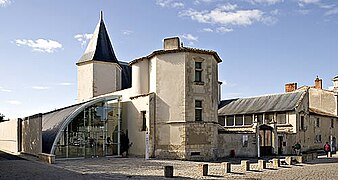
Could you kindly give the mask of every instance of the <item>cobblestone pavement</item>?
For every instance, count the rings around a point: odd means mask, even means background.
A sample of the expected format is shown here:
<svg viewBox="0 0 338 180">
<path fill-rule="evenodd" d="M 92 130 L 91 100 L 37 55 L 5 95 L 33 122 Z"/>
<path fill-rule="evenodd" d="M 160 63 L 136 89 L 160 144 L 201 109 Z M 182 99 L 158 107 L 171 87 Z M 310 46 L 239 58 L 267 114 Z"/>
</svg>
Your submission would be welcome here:
<svg viewBox="0 0 338 180">
<path fill-rule="evenodd" d="M 244 172 L 239 163 L 239 159 L 229 160 L 234 163 L 232 166 L 232 173 L 223 174 L 220 163 L 200 162 L 172 160 L 159 160 L 153 159 L 149 160 L 145 160 L 141 158 L 99 158 L 71 160 L 57 160 L 55 164 L 51 165 L 38 161 L 36 158 L 24 156 L 25 160 L 18 158 L 2 158 L 0 153 L 0 179 L 167 179 L 163 177 L 163 166 L 170 165 L 174 167 L 174 175 L 175 179 L 248 179 L 252 180 L 257 179 L 312 179 L 338 179 L 338 155 L 328 158 L 321 156 L 317 159 L 303 164 L 290 165 L 284 165 L 276 170 L 272 170 L 269 164 L 267 169 L 260 171 L 257 170 L 257 159 L 250 160 L 251 164 L 250 171 Z M 201 164 L 209 164 L 209 170 L 208 176 L 202 176 L 198 166 Z"/>
<path fill-rule="evenodd" d="M 220 163 L 195 162 L 189 161 L 167 160 L 146 160 L 139 158 L 100 158 L 76 160 L 58 161 L 57 162 L 56 166 L 69 170 L 84 174 L 91 174 L 104 179 L 122 179 L 126 178 L 137 179 L 164 179 L 163 176 L 164 173 L 163 166 L 170 165 L 174 167 L 174 174 L 175 178 L 188 179 L 279 179 L 327 179 L 338 179 L 338 156 L 334 155 L 333 157 L 329 158 L 322 156 L 315 160 L 303 164 L 289 165 L 283 165 L 276 170 L 271 169 L 271 165 L 267 165 L 268 169 L 261 171 L 257 171 L 257 163 L 251 163 L 250 171 L 244 173 L 239 163 L 232 166 L 232 173 L 223 175 Z M 208 163 L 209 167 L 209 171 L 208 176 L 202 176 L 198 170 L 198 164 Z"/>
</svg>

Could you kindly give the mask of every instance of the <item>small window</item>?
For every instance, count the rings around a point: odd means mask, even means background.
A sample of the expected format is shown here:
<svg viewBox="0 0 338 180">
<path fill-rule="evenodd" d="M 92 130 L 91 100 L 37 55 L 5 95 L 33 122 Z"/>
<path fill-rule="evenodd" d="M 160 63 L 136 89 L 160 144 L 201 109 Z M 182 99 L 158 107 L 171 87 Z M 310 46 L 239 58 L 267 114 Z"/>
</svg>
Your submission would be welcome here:
<svg viewBox="0 0 338 180">
<path fill-rule="evenodd" d="M 202 62 L 195 62 L 195 82 L 202 82 Z"/>
<path fill-rule="evenodd" d="M 318 117 L 316 120 L 316 127 L 320 127 L 320 119 Z"/>
<path fill-rule="evenodd" d="M 300 130 L 304 130 L 305 129 L 304 124 L 304 116 L 301 116 L 300 119 Z"/>
<path fill-rule="evenodd" d="M 274 118 L 274 114 L 272 113 L 266 113 L 265 116 L 265 123 L 269 123 L 273 122 Z"/>
<path fill-rule="evenodd" d="M 200 100 L 195 100 L 195 121 L 202 121 L 202 101 Z"/>
<path fill-rule="evenodd" d="M 226 126 L 234 126 L 234 116 L 230 115 L 232 116 L 226 116 Z"/>
<path fill-rule="evenodd" d="M 225 126 L 225 116 L 218 116 L 218 121 L 221 126 Z"/>
<path fill-rule="evenodd" d="M 253 122 L 253 117 L 250 113 L 250 115 L 244 115 L 244 125 L 251 125 Z"/>
<path fill-rule="evenodd" d="M 334 128 L 334 119 L 331 119 L 331 128 Z"/>
<path fill-rule="evenodd" d="M 256 114 L 257 121 L 258 123 L 262 123 L 263 121 L 263 114 Z"/>
<path fill-rule="evenodd" d="M 277 124 L 286 124 L 286 113 L 278 113 L 277 116 Z"/>
<path fill-rule="evenodd" d="M 142 126 L 141 131 L 146 131 L 146 111 L 141 111 L 142 121 Z"/>
<path fill-rule="evenodd" d="M 235 118 L 235 125 L 238 126 L 242 126 L 243 124 L 243 115 L 236 115 Z"/>
</svg>

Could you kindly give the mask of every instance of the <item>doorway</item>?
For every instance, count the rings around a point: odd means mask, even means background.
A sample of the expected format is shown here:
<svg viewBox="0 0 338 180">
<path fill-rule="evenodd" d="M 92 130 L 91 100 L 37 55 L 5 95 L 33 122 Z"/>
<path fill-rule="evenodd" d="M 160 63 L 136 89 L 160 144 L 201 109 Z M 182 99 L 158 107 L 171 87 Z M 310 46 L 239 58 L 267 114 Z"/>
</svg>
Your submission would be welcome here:
<svg viewBox="0 0 338 180">
<path fill-rule="evenodd" d="M 260 144 L 260 151 L 262 156 L 268 156 L 272 155 L 272 134 L 273 128 L 267 125 L 266 125 L 262 124 L 264 125 L 259 126 L 259 130 Z"/>
</svg>

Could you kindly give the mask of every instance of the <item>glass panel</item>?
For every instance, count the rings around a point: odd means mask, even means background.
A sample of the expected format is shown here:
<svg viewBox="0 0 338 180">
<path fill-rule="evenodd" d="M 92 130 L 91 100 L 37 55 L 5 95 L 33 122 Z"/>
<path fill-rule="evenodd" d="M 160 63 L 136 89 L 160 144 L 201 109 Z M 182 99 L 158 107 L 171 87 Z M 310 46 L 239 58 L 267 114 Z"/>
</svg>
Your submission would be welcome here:
<svg viewBox="0 0 338 180">
<path fill-rule="evenodd" d="M 218 119 L 219 124 L 223 126 L 225 126 L 225 116 L 219 116 Z"/>
<path fill-rule="evenodd" d="M 229 126 L 233 126 L 234 124 L 234 116 L 226 116 L 226 125 Z"/>
<path fill-rule="evenodd" d="M 252 117 L 254 116 L 250 115 L 245 115 L 244 118 L 244 124 L 247 125 L 251 125 L 253 122 L 253 118 Z"/>
<path fill-rule="evenodd" d="M 278 113 L 277 116 L 277 124 L 286 124 L 287 123 L 286 120 L 286 113 Z"/>
<path fill-rule="evenodd" d="M 236 126 L 240 126 L 243 125 L 243 115 L 236 115 L 235 118 L 235 124 Z"/>
<path fill-rule="evenodd" d="M 257 122 L 260 123 L 264 122 L 263 121 L 263 114 L 256 114 L 257 118 Z"/>
<path fill-rule="evenodd" d="M 202 62 L 195 62 L 195 69 L 202 69 Z"/>
<path fill-rule="evenodd" d="M 195 109 L 195 121 L 202 121 L 202 109 Z"/>
<path fill-rule="evenodd" d="M 195 73 L 195 82 L 201 82 L 202 80 L 202 71 L 198 70 L 196 70 Z"/>
<path fill-rule="evenodd" d="M 265 123 L 269 123 L 274 121 L 273 120 L 274 114 L 272 113 L 266 113 L 265 116 Z"/>
</svg>

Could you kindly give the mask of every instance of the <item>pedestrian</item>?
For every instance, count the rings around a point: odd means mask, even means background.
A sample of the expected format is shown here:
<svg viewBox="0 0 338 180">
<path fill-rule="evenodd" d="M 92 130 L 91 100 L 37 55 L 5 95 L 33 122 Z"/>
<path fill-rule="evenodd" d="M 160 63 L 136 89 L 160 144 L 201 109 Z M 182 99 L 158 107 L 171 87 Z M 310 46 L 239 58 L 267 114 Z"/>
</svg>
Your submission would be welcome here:
<svg viewBox="0 0 338 180">
<path fill-rule="evenodd" d="M 326 144 L 324 146 L 324 150 L 328 158 L 329 156 L 329 154 L 327 153 L 329 153 L 331 148 L 330 147 L 330 146 L 327 141 Z"/>
<path fill-rule="evenodd" d="M 294 152 L 295 150 L 296 155 L 300 155 L 301 147 L 300 143 L 298 142 L 293 146 Z"/>
</svg>

